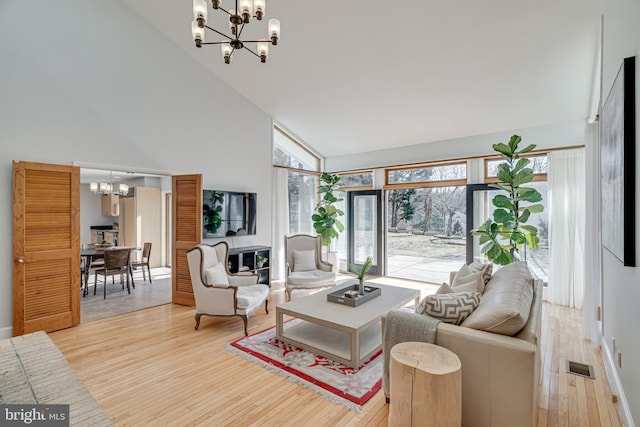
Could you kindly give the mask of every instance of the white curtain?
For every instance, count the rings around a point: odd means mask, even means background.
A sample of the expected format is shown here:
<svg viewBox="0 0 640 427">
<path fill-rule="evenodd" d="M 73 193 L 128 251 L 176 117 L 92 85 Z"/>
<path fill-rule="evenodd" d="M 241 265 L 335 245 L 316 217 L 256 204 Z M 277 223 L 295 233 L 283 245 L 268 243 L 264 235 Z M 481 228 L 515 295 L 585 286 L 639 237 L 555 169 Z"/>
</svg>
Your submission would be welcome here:
<svg viewBox="0 0 640 427">
<path fill-rule="evenodd" d="M 272 246 L 272 257 L 271 268 L 272 280 L 284 280 L 285 276 L 285 265 L 284 238 L 289 232 L 289 207 L 288 174 L 288 170 L 284 168 L 274 168 L 273 181 L 273 192 L 274 196 L 273 205 L 273 223 Z"/>
<path fill-rule="evenodd" d="M 600 167 L 599 142 L 599 125 L 595 123 L 587 126 L 585 141 L 585 162 L 587 170 L 591 171 L 586 177 L 586 188 L 590 189 L 585 195 L 586 208 L 585 213 L 585 284 L 582 316 L 583 320 L 582 327 L 584 337 L 591 340 L 593 346 L 598 347 L 601 341 L 601 324 L 597 317 L 597 307 L 601 306 L 601 274 L 600 197 L 600 178 L 599 171 Z"/>
<path fill-rule="evenodd" d="M 550 199 L 550 260 L 548 296 L 550 302 L 566 306 L 581 308 L 583 303 L 584 287 L 584 253 L 585 231 L 585 171 L 584 148 L 576 149 L 552 151 L 549 156 L 549 167 L 548 180 Z"/>
</svg>

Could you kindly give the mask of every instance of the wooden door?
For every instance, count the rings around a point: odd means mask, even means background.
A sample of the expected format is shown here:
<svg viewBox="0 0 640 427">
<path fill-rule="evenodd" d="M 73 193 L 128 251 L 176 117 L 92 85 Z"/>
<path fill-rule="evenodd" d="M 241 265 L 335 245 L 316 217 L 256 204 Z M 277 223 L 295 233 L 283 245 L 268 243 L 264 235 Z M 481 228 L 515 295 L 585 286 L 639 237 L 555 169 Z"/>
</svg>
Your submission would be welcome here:
<svg viewBox="0 0 640 427">
<path fill-rule="evenodd" d="M 41 330 L 49 332 L 77 325 L 80 321 L 80 225 L 79 221 L 80 193 L 80 171 L 78 167 L 13 161 L 13 248 L 14 262 L 13 275 L 14 297 L 14 317 L 13 332 L 14 336 Z"/>
<path fill-rule="evenodd" d="M 194 297 L 186 254 L 188 250 L 201 243 L 202 239 L 202 175 L 172 176 L 172 299 L 173 303 L 185 305 L 195 305 Z"/>
</svg>

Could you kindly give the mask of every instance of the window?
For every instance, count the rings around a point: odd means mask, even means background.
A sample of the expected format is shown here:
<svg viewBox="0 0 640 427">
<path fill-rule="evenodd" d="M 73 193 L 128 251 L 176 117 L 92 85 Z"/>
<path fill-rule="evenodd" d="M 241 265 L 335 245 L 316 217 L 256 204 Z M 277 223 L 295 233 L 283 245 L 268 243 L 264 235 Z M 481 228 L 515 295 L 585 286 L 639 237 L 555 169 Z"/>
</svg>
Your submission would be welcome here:
<svg viewBox="0 0 640 427">
<path fill-rule="evenodd" d="M 458 163 L 436 165 L 410 168 L 387 169 L 387 185 L 420 184 L 425 184 L 430 187 L 429 183 L 439 186 L 445 184 L 453 184 L 462 185 L 466 184 L 467 168 L 466 162 L 456 162 Z"/>
<path fill-rule="evenodd" d="M 315 233 L 313 226 L 312 217 L 317 201 L 317 197 L 316 193 L 318 184 L 318 178 L 314 175 L 301 172 L 297 172 L 289 171 L 288 175 L 289 209 L 289 234 L 305 233 L 314 235 Z"/>
<path fill-rule="evenodd" d="M 275 125 L 274 133 L 273 165 L 287 167 L 295 169 L 314 171 L 319 171 L 320 167 L 320 159 L 308 150 L 301 144 Z"/>
<path fill-rule="evenodd" d="M 527 157 L 531 162 L 529 167 L 532 168 L 535 176 L 534 180 L 538 181 L 542 180 L 546 180 L 546 176 L 548 169 L 548 156 L 545 154 L 542 155 L 528 156 Z M 497 181 L 498 164 L 505 162 L 501 159 L 485 159 L 485 182 L 493 182 Z"/>
<path fill-rule="evenodd" d="M 357 172 L 343 173 L 339 174 L 343 187 L 349 189 L 364 189 L 364 188 L 368 189 L 373 188 L 373 171 L 366 171 L 364 172 Z"/>
</svg>

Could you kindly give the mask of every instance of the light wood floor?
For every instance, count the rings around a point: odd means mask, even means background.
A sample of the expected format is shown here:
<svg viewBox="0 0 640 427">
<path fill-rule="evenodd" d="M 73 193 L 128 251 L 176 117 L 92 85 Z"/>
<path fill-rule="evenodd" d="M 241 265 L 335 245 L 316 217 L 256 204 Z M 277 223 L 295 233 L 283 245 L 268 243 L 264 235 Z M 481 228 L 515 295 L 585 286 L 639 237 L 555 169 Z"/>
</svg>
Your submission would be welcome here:
<svg viewBox="0 0 640 427">
<path fill-rule="evenodd" d="M 82 324 L 76 327 L 49 334 L 115 425 L 181 425 L 340 426 L 387 426 L 388 409 L 381 391 L 358 413 L 324 399 L 319 395 L 224 349 L 225 344 L 242 337 L 242 321 L 238 318 L 215 318 L 203 317 L 200 329 L 194 332 L 194 308 L 168 304 L 115 317 Z M 577 310 L 543 304 L 542 370 L 539 418 L 539 426 L 573 425 L 578 426 L 619 426 L 620 422 L 605 375 L 600 352 L 593 350 L 588 342 L 579 338 L 580 314 Z M 250 334 L 275 325 L 275 305 L 285 299 L 281 288 L 273 287 L 269 315 L 259 309 L 249 320 Z M 567 357 L 572 360 L 595 365 L 596 380 L 591 380 L 564 373 L 564 361 Z"/>
</svg>

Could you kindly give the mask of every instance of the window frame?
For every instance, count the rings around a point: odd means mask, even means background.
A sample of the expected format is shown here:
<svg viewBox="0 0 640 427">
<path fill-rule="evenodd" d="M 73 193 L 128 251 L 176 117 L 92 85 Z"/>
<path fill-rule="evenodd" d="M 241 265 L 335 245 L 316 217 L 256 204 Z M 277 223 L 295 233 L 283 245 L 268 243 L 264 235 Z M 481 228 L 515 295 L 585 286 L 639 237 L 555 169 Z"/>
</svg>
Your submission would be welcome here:
<svg viewBox="0 0 640 427">
<path fill-rule="evenodd" d="M 287 168 L 292 170 L 301 171 L 313 172 L 318 173 L 321 168 L 321 158 L 316 154 L 309 149 L 302 143 L 292 136 L 286 131 L 276 124 L 273 124 L 273 131 L 279 133 L 291 142 L 308 154 L 314 159 L 315 163 L 315 169 L 297 168 L 291 166 L 275 164 L 274 162 L 273 156 L 276 146 L 275 140 L 273 143 L 272 152 L 272 166 L 276 167 L 280 167 Z"/>
<path fill-rule="evenodd" d="M 395 167 L 391 167 L 385 168 L 385 180 L 384 189 L 400 189 L 407 188 L 430 187 L 441 187 L 467 185 L 468 180 L 468 160 L 456 160 L 432 162 Z M 464 165 L 465 169 L 465 178 L 461 179 L 455 179 L 431 181 L 424 181 L 400 183 L 389 183 L 389 176 L 390 172 L 402 170 L 421 169 L 426 169 L 443 166 L 453 166 L 455 165 Z"/>
</svg>

